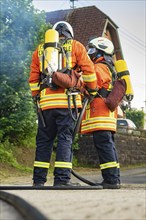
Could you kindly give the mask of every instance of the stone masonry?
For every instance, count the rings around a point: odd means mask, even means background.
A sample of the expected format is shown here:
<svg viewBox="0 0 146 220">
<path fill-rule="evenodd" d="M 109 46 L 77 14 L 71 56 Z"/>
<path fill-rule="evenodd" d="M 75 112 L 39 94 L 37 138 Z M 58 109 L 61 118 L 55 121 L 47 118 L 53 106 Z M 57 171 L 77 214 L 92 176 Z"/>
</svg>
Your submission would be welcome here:
<svg viewBox="0 0 146 220">
<path fill-rule="evenodd" d="M 131 135 L 124 135 L 116 134 L 115 137 L 115 143 L 119 158 L 120 165 L 122 166 L 139 165 L 146 164 L 146 138 L 133 136 Z M 79 138 L 79 142 L 80 149 L 74 153 L 80 165 L 96 167 L 99 167 L 99 163 L 98 156 L 97 152 L 93 144 L 92 135 L 84 135 Z"/>
</svg>

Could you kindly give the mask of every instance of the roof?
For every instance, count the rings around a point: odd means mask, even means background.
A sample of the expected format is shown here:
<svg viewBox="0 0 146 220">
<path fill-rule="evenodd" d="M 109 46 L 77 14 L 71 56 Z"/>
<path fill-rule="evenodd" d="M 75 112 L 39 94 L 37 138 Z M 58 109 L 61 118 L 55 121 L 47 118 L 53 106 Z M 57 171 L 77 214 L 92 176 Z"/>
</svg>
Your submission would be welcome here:
<svg viewBox="0 0 146 220">
<path fill-rule="evenodd" d="M 49 12 L 46 12 L 46 19 L 47 23 L 51 23 L 53 26 L 56 22 L 61 21 L 67 21 L 68 16 L 72 11 L 72 9 L 69 9 L 65 10 L 61 10 Z"/>
<path fill-rule="evenodd" d="M 110 31 L 111 37 L 118 55 L 118 57 L 122 57 L 122 52 L 119 39 L 118 36 L 117 30 L 118 26 L 111 20 L 109 16 L 108 16 L 103 12 L 95 6 L 89 6 L 87 7 L 77 8 L 73 9 L 61 10 L 49 12 L 46 13 L 46 21 L 47 23 L 51 23 L 53 26 L 56 22 L 61 21 L 66 21 L 71 24 L 73 28 L 74 34 L 75 39 L 79 41 L 85 46 L 86 46 L 90 37 L 97 37 L 104 36 L 107 26 Z"/>
<path fill-rule="evenodd" d="M 57 22 L 63 20 L 61 21 L 66 21 L 70 23 L 73 28 L 74 32 L 75 39 L 78 40 L 85 45 L 87 43 L 89 35 L 92 36 L 102 36 L 102 35 L 107 18 L 108 19 L 117 27 L 106 14 L 99 10 L 97 7 L 93 6 L 88 6 L 90 7 L 74 8 L 76 9 L 60 10 L 51 12 L 47 12 L 46 15 L 46 21 L 52 24 L 53 25 Z"/>
</svg>

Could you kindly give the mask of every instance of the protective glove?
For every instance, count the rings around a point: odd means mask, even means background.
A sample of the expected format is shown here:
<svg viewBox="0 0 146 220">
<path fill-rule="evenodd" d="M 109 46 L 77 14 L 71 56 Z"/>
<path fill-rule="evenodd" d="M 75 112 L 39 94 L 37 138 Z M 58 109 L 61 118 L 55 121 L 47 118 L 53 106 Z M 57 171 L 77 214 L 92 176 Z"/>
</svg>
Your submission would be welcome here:
<svg viewBox="0 0 146 220">
<path fill-rule="evenodd" d="M 86 87 L 82 87 L 81 89 L 80 87 L 81 94 L 82 94 L 89 99 L 90 103 L 92 101 L 97 94 L 97 88 L 96 90 L 92 90 L 92 91 L 88 88 Z M 90 92 L 88 91 L 90 90 Z"/>
</svg>

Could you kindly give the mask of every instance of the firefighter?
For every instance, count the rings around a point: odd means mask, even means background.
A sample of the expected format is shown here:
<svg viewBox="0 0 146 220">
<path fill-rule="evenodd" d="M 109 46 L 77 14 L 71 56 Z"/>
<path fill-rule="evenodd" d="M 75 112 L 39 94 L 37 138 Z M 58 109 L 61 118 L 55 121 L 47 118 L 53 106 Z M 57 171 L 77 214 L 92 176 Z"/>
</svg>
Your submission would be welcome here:
<svg viewBox="0 0 146 220">
<path fill-rule="evenodd" d="M 53 149 L 54 140 L 57 139 L 56 153 L 56 157 L 54 167 L 54 186 L 76 186 L 80 183 L 73 183 L 70 181 L 71 177 L 72 161 L 72 155 L 71 151 L 73 128 L 74 130 L 75 121 L 70 112 L 68 105 L 68 96 L 67 89 L 57 86 L 53 83 L 47 83 L 45 74 L 46 68 L 43 70 L 44 63 L 43 59 L 44 55 L 44 49 L 49 45 L 57 47 L 58 51 L 58 71 L 65 73 L 64 78 L 65 75 L 70 73 L 71 70 L 78 68 L 82 71 L 82 77 L 87 89 L 89 87 L 90 92 L 94 94 L 96 93 L 96 81 L 97 81 L 93 63 L 92 62 L 87 54 L 85 47 L 79 42 L 74 39 L 74 35 L 73 30 L 71 26 L 68 22 L 63 21 L 59 21 L 53 26 L 52 30 L 56 30 L 59 35 L 59 46 L 55 43 L 47 44 L 46 46 L 40 45 L 33 54 L 32 59 L 30 75 L 29 80 L 30 86 L 32 93 L 33 99 L 36 100 L 39 93 L 39 105 L 44 121 L 42 121 L 42 117 L 38 116 L 38 129 L 36 137 L 36 151 L 34 164 L 33 181 L 33 186 L 43 186 L 47 180 L 48 168 L 49 170 L 51 156 Z M 81 96 L 79 93 L 76 97 L 76 104 L 77 108 L 82 108 Z M 75 117 L 75 111 L 73 103 L 73 97 L 70 100 L 70 108 L 72 108 L 72 113 Z"/>
<path fill-rule="evenodd" d="M 97 77 L 98 81 L 98 93 L 95 97 L 93 101 L 87 106 L 86 111 L 83 117 L 81 127 L 81 134 L 88 134 L 93 133 L 93 140 L 99 156 L 100 167 L 103 179 L 102 185 L 104 189 L 120 189 L 120 173 L 117 152 L 115 147 L 114 134 L 116 130 L 117 108 L 113 112 L 106 106 L 105 100 L 112 90 L 113 86 L 113 82 L 115 77 L 113 58 L 114 51 L 114 47 L 112 42 L 106 38 L 99 37 L 89 41 L 88 46 L 88 54 L 94 64 Z"/>
</svg>

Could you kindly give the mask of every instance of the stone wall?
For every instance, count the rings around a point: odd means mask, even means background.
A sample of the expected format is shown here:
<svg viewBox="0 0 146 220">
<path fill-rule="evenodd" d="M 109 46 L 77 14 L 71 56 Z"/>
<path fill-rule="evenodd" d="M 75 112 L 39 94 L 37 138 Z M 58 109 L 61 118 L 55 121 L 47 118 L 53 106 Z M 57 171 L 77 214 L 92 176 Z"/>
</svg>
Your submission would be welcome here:
<svg viewBox="0 0 146 220">
<path fill-rule="evenodd" d="M 123 166 L 135 165 L 146 164 L 146 138 L 132 136 L 130 135 L 122 135 L 116 134 L 115 136 L 115 140 L 116 148 L 118 153 L 120 165 Z M 79 137 L 79 144 L 80 148 L 78 152 L 77 150 L 74 154 L 77 158 L 80 165 L 96 167 L 100 166 L 99 165 L 98 155 L 95 148 L 93 144 L 92 136 L 86 135 Z"/>
</svg>

